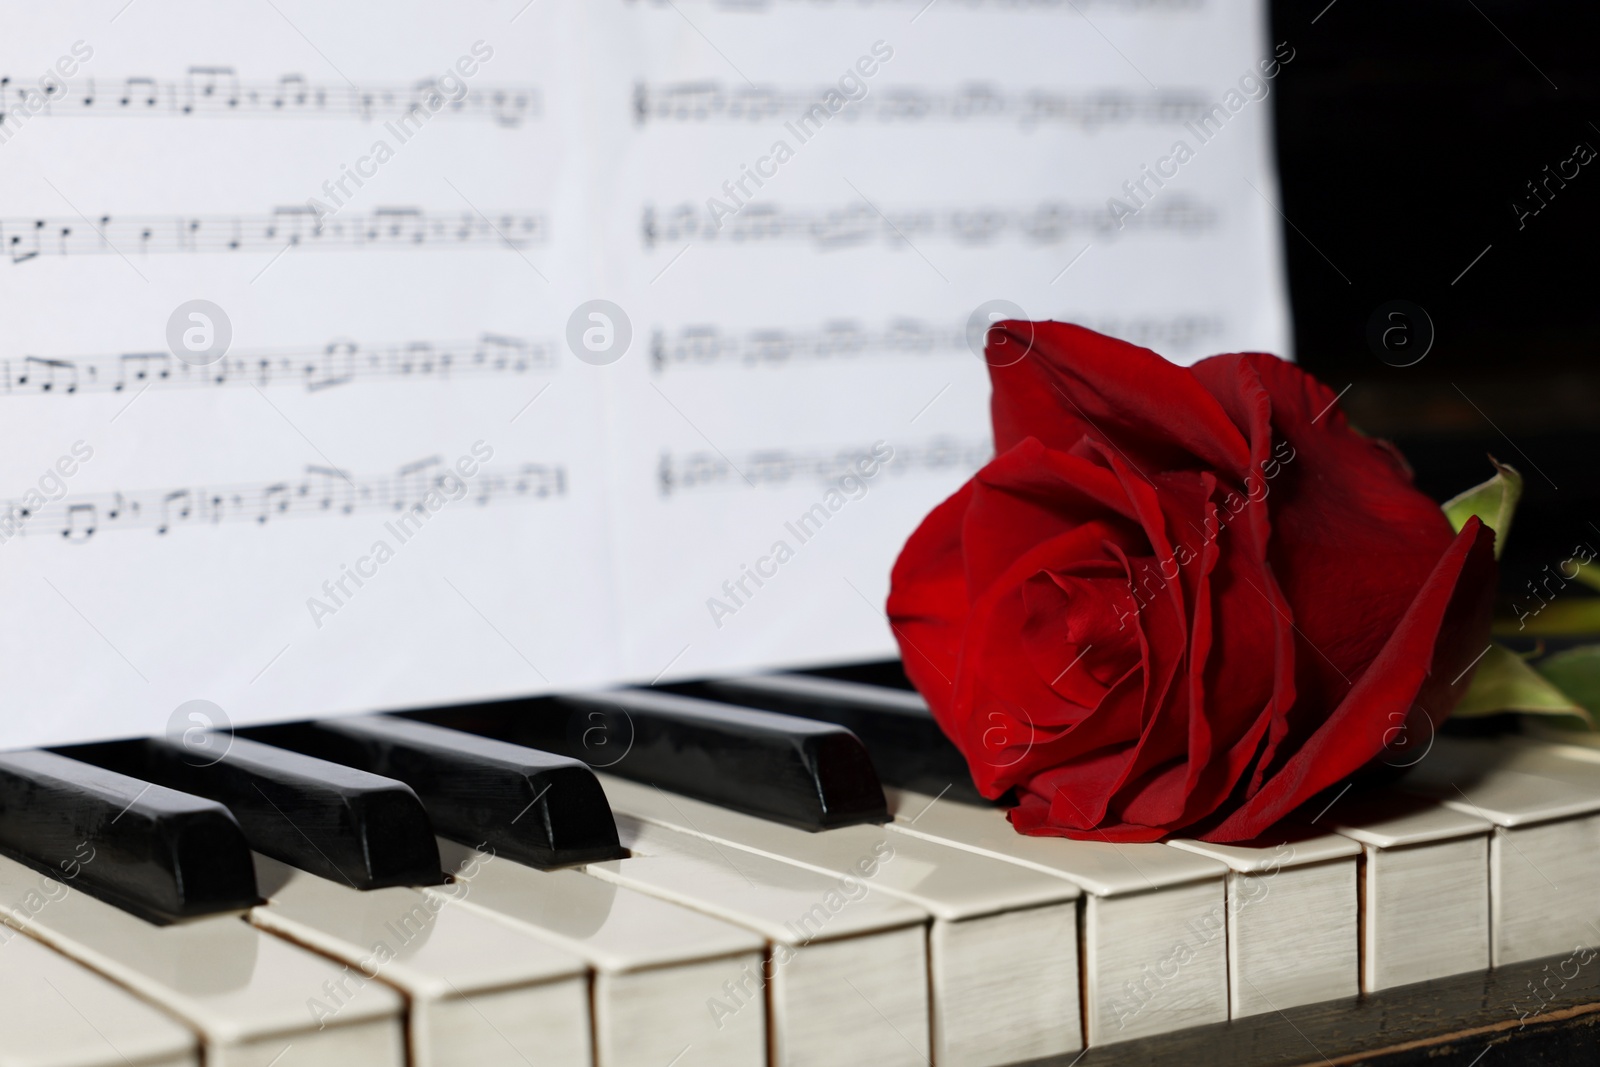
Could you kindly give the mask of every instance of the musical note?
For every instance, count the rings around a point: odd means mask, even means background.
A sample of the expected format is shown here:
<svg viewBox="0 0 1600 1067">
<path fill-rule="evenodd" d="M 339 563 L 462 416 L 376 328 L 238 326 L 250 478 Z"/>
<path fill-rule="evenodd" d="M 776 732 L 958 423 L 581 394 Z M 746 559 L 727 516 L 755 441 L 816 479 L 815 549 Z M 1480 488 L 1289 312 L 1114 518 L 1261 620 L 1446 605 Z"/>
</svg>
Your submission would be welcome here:
<svg viewBox="0 0 1600 1067">
<path fill-rule="evenodd" d="M 443 463 L 443 457 L 438 455 L 412 462 L 400 467 L 397 473 L 397 483 L 400 490 L 394 497 L 393 506 L 396 511 L 418 507 L 431 488 L 428 482 L 427 473 L 430 468 Z"/>
<path fill-rule="evenodd" d="M 125 514 L 129 515 L 130 519 L 137 519 L 142 509 L 139 501 L 135 500 L 131 502 L 127 501 L 119 490 L 112 494 L 112 502 L 107 514 L 107 520 L 115 521 Z"/>
<path fill-rule="evenodd" d="M 26 370 L 18 379 L 18 385 L 25 385 L 32 381 L 41 392 L 50 392 L 57 386 L 56 371 L 65 368 L 70 376 L 62 392 L 69 394 L 77 392 L 79 371 L 75 361 L 59 359 L 50 359 L 32 356 L 26 356 L 24 360 L 25 367 L 44 367 L 42 374 Z"/>
<path fill-rule="evenodd" d="M 69 541 L 84 542 L 95 534 L 97 512 L 96 505 L 92 503 L 75 503 L 68 505 L 66 512 L 66 522 L 61 532 L 63 537 Z"/>
<path fill-rule="evenodd" d="M 194 113 L 199 100 L 204 99 L 207 105 L 214 105 L 231 110 L 238 108 L 240 98 L 238 73 L 230 66 L 190 66 L 185 77 L 185 101 L 180 109 L 185 115 Z"/>
<path fill-rule="evenodd" d="M 94 77 L 72 85 L 49 83 L 42 87 L 11 83 L 10 77 L 0 78 L 0 123 L 13 112 L 32 116 L 117 117 L 281 118 L 356 117 L 367 123 L 378 117 L 403 115 L 424 106 L 429 114 L 446 113 L 466 119 L 485 120 L 503 128 L 516 128 L 541 114 L 542 100 L 539 88 L 531 85 L 468 85 L 461 98 L 448 100 L 447 106 L 430 106 L 429 94 L 439 95 L 438 78 L 425 78 L 408 85 L 370 85 L 359 91 L 345 86 L 311 85 L 302 74 L 289 73 L 267 82 L 244 82 L 232 66 L 191 66 L 180 80 L 161 81 L 147 75 L 101 76 L 107 87 L 121 85 L 120 91 L 100 93 Z"/>
<path fill-rule="evenodd" d="M 1055 245 L 1088 235 L 1103 242 L 1150 232 L 1177 232 L 1186 236 L 1214 229 L 1220 216 L 1216 208 L 1180 194 L 1172 194 L 1134 214 L 1114 218 L 1104 204 L 1075 205 L 1047 203 L 1025 208 L 885 209 L 883 213 L 861 201 L 833 208 L 788 208 L 765 202 L 751 202 L 731 217 L 714 220 L 706 207 L 689 202 L 664 209 L 645 205 L 640 230 L 645 248 L 676 247 L 685 241 L 751 243 L 801 240 L 823 251 L 880 242 L 898 250 L 913 247 L 919 238 L 944 239 L 971 246 L 989 246 L 1007 239 L 1018 239 L 1032 246 Z"/>
<path fill-rule="evenodd" d="M 169 531 L 171 524 L 171 516 L 176 505 L 179 520 L 187 520 L 190 514 L 191 491 L 187 489 L 169 491 L 161 496 L 161 518 L 155 532 L 164 535 Z"/>
<path fill-rule="evenodd" d="M 22 357 L 15 372 L 9 359 L 0 362 L 1 395 L 68 395 L 135 390 L 148 387 L 181 388 L 243 386 L 266 388 L 299 384 L 310 393 L 358 382 L 397 380 L 446 382 L 449 377 L 549 373 L 557 366 L 559 349 L 554 342 L 485 334 L 475 341 L 422 340 L 386 343 L 368 347 L 343 338 L 319 347 L 272 349 L 236 349 L 209 366 L 198 366 L 175 360 L 167 351 L 71 358 Z"/>
<path fill-rule="evenodd" d="M 385 248 L 429 249 L 504 246 L 522 249 L 545 241 L 546 222 L 541 215 L 524 212 L 494 212 L 483 218 L 475 213 L 437 215 L 416 207 L 382 207 L 367 215 L 341 214 L 322 220 L 308 205 L 277 207 L 266 215 L 127 217 L 100 216 L 99 226 L 79 227 L 73 218 L 0 219 L 0 244 L 13 263 L 26 262 L 47 253 L 42 238 L 46 232 L 57 236 L 49 255 L 114 253 L 129 249 L 144 254 L 185 252 L 276 251 L 286 246 L 314 249 L 359 250 Z"/>
<path fill-rule="evenodd" d="M 123 92 L 118 101 L 120 108 L 136 108 L 140 104 L 147 108 L 156 107 L 158 95 L 156 84 L 152 78 L 139 76 L 132 76 L 125 79 Z"/>
<path fill-rule="evenodd" d="M 261 495 L 261 504 L 257 519 L 259 523 L 266 523 L 274 510 L 280 514 L 286 512 L 290 504 L 289 487 L 284 481 L 263 488 Z"/>
<path fill-rule="evenodd" d="M 520 373 L 533 362 L 537 362 L 545 357 L 545 350 L 533 350 L 526 340 L 498 335 L 484 334 L 472 357 L 475 366 L 487 365 L 498 371 L 510 369 Z"/>
<path fill-rule="evenodd" d="M 423 508 L 430 512 L 438 510 L 437 499 L 458 500 L 471 490 L 478 505 L 561 500 L 569 494 L 568 469 L 561 463 L 527 462 L 516 465 L 513 479 L 481 468 L 474 478 L 460 477 L 436 456 L 399 467 L 393 475 L 364 477 L 325 466 L 306 466 L 303 478 L 242 485 L 135 490 L 70 495 L 35 508 L 24 506 L 21 497 L 0 501 L 0 541 L 25 534 L 30 525 L 41 522 L 71 544 L 87 544 L 98 533 L 143 528 L 163 537 L 182 528 L 208 528 L 236 522 L 265 527 L 287 518 L 348 516 L 356 513 L 389 514 Z"/>
</svg>

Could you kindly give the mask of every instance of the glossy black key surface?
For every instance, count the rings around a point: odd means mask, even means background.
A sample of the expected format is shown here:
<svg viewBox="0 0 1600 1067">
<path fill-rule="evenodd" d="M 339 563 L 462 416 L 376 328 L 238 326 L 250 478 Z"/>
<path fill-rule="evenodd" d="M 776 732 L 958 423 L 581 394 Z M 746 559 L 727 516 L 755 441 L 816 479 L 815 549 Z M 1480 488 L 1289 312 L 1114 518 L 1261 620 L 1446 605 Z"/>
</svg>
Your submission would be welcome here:
<svg viewBox="0 0 1600 1067">
<path fill-rule="evenodd" d="M 625 857 L 607 799 L 592 771 L 579 761 L 413 720 L 388 716 L 364 716 L 254 729 L 253 738 L 404 782 L 418 794 L 439 835 L 524 863 L 547 869 Z"/>
<path fill-rule="evenodd" d="M 217 746 L 200 751 L 176 737 L 80 746 L 61 750 L 64 755 L 224 804 L 235 816 L 253 849 L 298 868 L 364 890 L 389 886 L 438 884 L 442 879 L 437 843 L 428 816 L 413 790 L 401 781 L 242 738 L 210 735 L 219 739 Z"/>
<path fill-rule="evenodd" d="M 966 760 L 940 729 L 922 696 L 913 691 L 807 674 L 774 674 L 711 680 L 680 686 L 683 691 L 746 706 L 835 723 L 859 735 L 884 781 L 898 787 L 973 803 L 989 803 L 974 788 Z"/>
<path fill-rule="evenodd" d="M 599 769 L 737 810 L 809 830 L 887 821 L 886 803 L 872 761 L 856 736 L 837 726 L 653 690 L 621 690 L 603 693 L 514 701 L 439 710 L 458 726 L 583 759 Z"/>
<path fill-rule="evenodd" d="M 220 804 L 45 751 L 0 752 L 0 851 L 58 880 L 151 921 L 162 922 L 251 907 L 259 902 L 250 848 L 235 818 Z"/>
</svg>

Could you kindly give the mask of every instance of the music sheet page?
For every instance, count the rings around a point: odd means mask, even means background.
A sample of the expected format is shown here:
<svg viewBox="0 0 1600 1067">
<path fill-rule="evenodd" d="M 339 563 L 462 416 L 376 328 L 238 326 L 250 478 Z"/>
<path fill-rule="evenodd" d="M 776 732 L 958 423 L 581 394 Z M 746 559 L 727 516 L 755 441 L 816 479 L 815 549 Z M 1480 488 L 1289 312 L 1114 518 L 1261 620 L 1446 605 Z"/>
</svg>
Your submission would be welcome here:
<svg viewBox="0 0 1600 1067">
<path fill-rule="evenodd" d="M 1268 38 L 1260 5 L 1202 0 L 566 0 L 321 5 L 290 0 L 227 9 L 188 0 L 6 4 L 0 51 L 0 597 L 0 747 L 161 732 L 185 701 L 211 700 L 233 724 L 884 656 L 895 648 L 882 609 L 894 554 L 919 519 L 991 457 L 982 334 L 997 318 L 1071 319 L 1186 361 L 1240 348 L 1290 353 L 1270 141 L 1272 79 L 1294 50 Z"/>
</svg>

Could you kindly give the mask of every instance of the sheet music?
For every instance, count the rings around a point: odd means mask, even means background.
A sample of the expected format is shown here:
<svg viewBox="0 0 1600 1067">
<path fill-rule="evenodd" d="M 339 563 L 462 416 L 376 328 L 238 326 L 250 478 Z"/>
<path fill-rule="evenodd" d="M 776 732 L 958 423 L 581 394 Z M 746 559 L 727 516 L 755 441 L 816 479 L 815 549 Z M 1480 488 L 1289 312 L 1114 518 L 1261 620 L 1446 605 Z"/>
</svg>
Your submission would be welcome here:
<svg viewBox="0 0 1600 1067">
<path fill-rule="evenodd" d="M 236 724 L 879 656 L 894 649 L 881 609 L 892 558 L 918 519 L 990 457 L 985 368 L 973 349 L 993 313 L 1074 320 L 1187 360 L 1242 347 L 1288 352 L 1269 136 L 1272 76 L 1293 45 L 1268 40 L 1260 6 L 1200 0 L 569 0 L 319 5 L 289 0 L 220 12 L 196 0 L 80 0 L 48 6 L 7 2 L 0 53 L 0 572 L 0 674 L 6 693 L 0 747 L 160 732 L 178 704 L 207 698 Z"/>
</svg>

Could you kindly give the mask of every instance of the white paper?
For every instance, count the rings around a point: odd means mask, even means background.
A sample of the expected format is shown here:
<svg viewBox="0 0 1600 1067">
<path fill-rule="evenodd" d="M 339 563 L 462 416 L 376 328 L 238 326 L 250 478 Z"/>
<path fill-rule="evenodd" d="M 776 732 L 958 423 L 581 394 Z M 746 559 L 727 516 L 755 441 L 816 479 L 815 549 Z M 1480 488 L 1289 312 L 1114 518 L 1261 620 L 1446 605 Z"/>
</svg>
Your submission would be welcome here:
<svg viewBox="0 0 1600 1067">
<path fill-rule="evenodd" d="M 1076 320 L 1188 361 L 1216 351 L 1288 347 L 1269 137 L 1273 54 L 1259 5 L 1201 2 L 561 0 L 477 4 L 117 3 L 6 4 L 0 75 L 9 72 L 0 145 L 0 498 L 10 502 L 0 544 L 0 746 L 160 732 L 184 701 L 212 700 L 234 724 L 881 656 L 894 648 L 882 611 L 890 564 L 915 522 L 990 456 L 985 366 L 967 347 L 968 318 L 987 300 L 1009 299 L 1031 317 Z M 195 299 L 220 307 L 232 338 L 220 362 L 194 366 L 173 356 L 168 319 Z M 573 312 L 594 299 L 621 308 L 632 342 L 578 358 L 567 341 Z M 1183 139 L 1194 152 L 1162 186 L 1125 192 Z M 1237 90 L 1204 141 L 1182 124 Z M 610 314 L 577 323 L 600 346 L 624 327 Z M 218 324 L 181 318 L 204 349 Z"/>
</svg>

